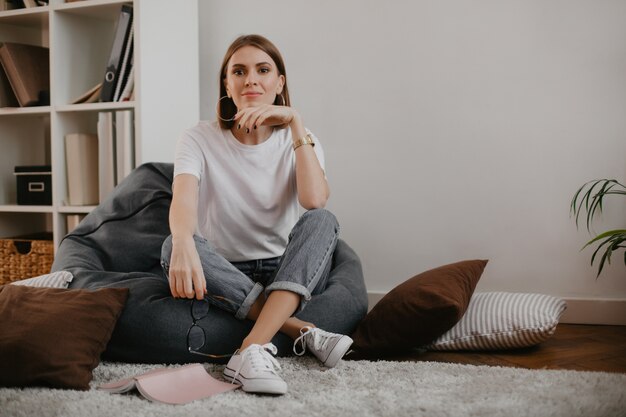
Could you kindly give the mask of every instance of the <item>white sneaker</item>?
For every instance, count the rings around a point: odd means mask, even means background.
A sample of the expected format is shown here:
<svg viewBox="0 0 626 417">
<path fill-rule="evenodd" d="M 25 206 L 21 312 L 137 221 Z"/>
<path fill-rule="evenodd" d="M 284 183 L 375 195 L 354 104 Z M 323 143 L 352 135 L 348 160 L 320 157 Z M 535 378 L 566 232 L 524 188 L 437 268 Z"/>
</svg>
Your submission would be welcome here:
<svg viewBox="0 0 626 417">
<path fill-rule="evenodd" d="M 277 349 L 271 342 L 263 345 L 254 344 L 240 352 L 238 351 L 232 356 L 223 372 L 225 378 L 229 381 L 240 384 L 245 392 L 272 394 L 285 394 L 287 391 L 287 385 L 283 379 L 278 375 L 277 370 L 281 369 L 279 364 L 273 356 L 277 354 Z"/>
<path fill-rule="evenodd" d="M 330 368 L 334 367 L 345 354 L 353 343 L 353 341 L 349 336 L 328 332 L 318 328 L 306 326 L 300 329 L 301 336 L 297 338 L 294 342 L 293 350 L 296 355 L 302 356 L 308 348 L 325 366 Z M 296 349 L 299 342 L 301 347 L 300 353 Z"/>
</svg>

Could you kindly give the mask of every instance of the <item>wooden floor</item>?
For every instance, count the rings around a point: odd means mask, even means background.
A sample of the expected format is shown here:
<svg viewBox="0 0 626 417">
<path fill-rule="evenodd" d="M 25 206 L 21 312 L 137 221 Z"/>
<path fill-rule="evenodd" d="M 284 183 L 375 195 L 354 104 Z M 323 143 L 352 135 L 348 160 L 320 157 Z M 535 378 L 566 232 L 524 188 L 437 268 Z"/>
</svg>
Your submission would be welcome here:
<svg viewBox="0 0 626 417">
<path fill-rule="evenodd" d="M 552 338 L 537 346 L 518 350 L 486 352 L 428 352 L 402 357 L 402 360 L 447 362 L 466 364 L 517 367 L 536 369 L 557 369 L 613 372 L 626 373 L 626 326 L 569 325 L 565 324 L 560 324 Z"/>
</svg>

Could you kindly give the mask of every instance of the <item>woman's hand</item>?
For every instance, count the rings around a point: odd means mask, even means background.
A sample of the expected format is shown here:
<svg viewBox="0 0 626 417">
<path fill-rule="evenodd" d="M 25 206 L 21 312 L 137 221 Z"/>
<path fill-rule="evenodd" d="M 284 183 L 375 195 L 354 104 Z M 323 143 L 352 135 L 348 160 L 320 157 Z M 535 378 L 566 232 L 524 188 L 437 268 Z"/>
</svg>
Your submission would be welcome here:
<svg viewBox="0 0 626 417">
<path fill-rule="evenodd" d="M 269 126 L 277 126 L 290 124 L 299 117 L 297 111 L 291 107 L 264 104 L 259 106 L 247 107 L 237 112 L 235 116 L 235 121 L 240 129 L 244 129 L 249 132 L 262 125 Z"/>
<path fill-rule="evenodd" d="M 170 263 L 169 276 L 170 290 L 174 298 L 196 298 L 199 300 L 203 299 L 206 292 L 206 283 L 198 253 L 195 244 L 193 237 L 176 238 L 172 238 L 172 251 Z"/>
<path fill-rule="evenodd" d="M 173 180 L 173 194 L 169 217 L 170 228 L 172 233 L 172 250 L 170 260 L 169 277 L 170 289 L 173 296 L 179 298 L 203 298 L 206 291 L 206 283 L 193 235 L 197 225 L 197 213 L 199 180 L 192 174 L 179 174 Z"/>
</svg>

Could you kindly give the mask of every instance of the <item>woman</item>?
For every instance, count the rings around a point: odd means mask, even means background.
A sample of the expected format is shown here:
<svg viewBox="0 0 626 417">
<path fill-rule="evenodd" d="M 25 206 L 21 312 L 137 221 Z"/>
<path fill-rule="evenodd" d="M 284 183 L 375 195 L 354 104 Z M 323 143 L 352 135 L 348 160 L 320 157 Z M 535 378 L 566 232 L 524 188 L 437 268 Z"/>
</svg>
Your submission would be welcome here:
<svg viewBox="0 0 626 417">
<path fill-rule="evenodd" d="M 202 122 L 182 135 L 177 147 L 170 218 L 171 235 L 163 244 L 163 262 L 173 297 L 207 299 L 209 303 L 233 313 L 237 318 L 255 320 L 254 326 L 227 364 L 223 374 L 228 380 L 240 383 L 245 392 L 284 394 L 288 388 L 277 372 L 280 368 L 274 357 L 277 348 L 269 342 L 279 330 L 294 339 L 294 352 L 302 355 L 307 348 L 328 367 L 335 366 L 353 343 L 348 336 L 327 332 L 295 317 L 312 295 L 325 289 L 339 228 L 334 216 L 324 208 L 329 196 L 329 189 L 324 170 L 324 155 L 318 139 L 305 129 L 300 115 L 290 104 L 285 67 L 279 51 L 270 41 L 260 35 L 248 35 L 237 38 L 226 52 L 221 69 L 217 123 Z M 298 219 L 298 204 L 308 211 Z"/>
</svg>

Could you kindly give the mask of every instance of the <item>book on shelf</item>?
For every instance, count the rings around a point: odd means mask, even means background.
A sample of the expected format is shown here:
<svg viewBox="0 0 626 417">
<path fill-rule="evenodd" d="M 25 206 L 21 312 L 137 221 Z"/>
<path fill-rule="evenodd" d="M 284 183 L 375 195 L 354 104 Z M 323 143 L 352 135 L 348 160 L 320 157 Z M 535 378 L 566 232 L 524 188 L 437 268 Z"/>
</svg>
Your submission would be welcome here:
<svg viewBox="0 0 626 417">
<path fill-rule="evenodd" d="M 134 99 L 134 66 L 132 66 L 132 56 L 131 58 L 131 66 L 127 81 L 121 94 L 119 101 L 128 101 Z"/>
<path fill-rule="evenodd" d="M 130 39 L 131 30 L 133 18 L 133 9 L 132 5 L 123 4 L 121 8 L 116 27 L 113 43 L 105 71 L 101 95 L 101 101 L 106 102 L 110 102 L 114 100 L 115 90 L 121 77 L 121 68 L 125 50 Z"/>
<path fill-rule="evenodd" d="M 135 168 L 134 114 L 132 110 L 113 111 L 99 112 L 98 117 L 98 152 L 99 188 L 100 202 L 104 201 L 105 197 Z"/>
<path fill-rule="evenodd" d="M 135 168 L 134 135 L 134 122 L 132 110 L 115 111 L 115 131 L 116 153 L 116 166 L 117 170 L 116 177 L 116 183 L 118 184 Z"/>
<path fill-rule="evenodd" d="M 86 214 L 69 214 L 67 215 L 66 216 L 66 221 L 67 233 L 69 233 L 73 231 L 80 223 L 86 216 Z"/>
<path fill-rule="evenodd" d="M 94 103 L 99 101 L 102 87 L 102 83 L 98 83 L 98 84 L 88 90 L 80 96 L 74 99 L 71 104 Z"/>
<path fill-rule="evenodd" d="M 5 72 L 0 69 L 0 108 L 9 107 L 19 107 L 19 103 L 14 93 L 10 83 Z"/>
<path fill-rule="evenodd" d="M 98 137 L 98 144 L 99 200 L 100 202 L 104 201 L 106 197 L 114 188 L 116 184 L 116 158 L 114 122 L 113 112 L 99 112 L 97 125 Z"/>
<path fill-rule="evenodd" d="M 124 393 L 135 389 L 148 400 L 168 404 L 183 404 L 240 388 L 240 385 L 224 382 L 212 377 L 201 364 L 196 363 L 173 368 L 157 368 L 139 375 L 99 385 L 98 389 L 112 393 Z"/>
<path fill-rule="evenodd" d="M 0 62 L 4 70 L 20 106 L 27 106 L 47 104 L 44 97 L 49 97 L 50 84 L 49 77 L 49 49 L 45 47 L 18 43 L 6 42 L 0 45 Z"/>
<path fill-rule="evenodd" d="M 98 164 L 98 136 L 94 134 L 82 133 L 70 133 L 65 136 L 66 164 L 66 168 L 68 192 L 68 198 L 67 203 L 72 206 L 93 205 L 98 204 L 99 200 L 99 182 L 98 177 L 99 173 Z"/>
</svg>

